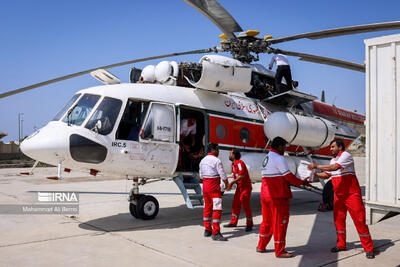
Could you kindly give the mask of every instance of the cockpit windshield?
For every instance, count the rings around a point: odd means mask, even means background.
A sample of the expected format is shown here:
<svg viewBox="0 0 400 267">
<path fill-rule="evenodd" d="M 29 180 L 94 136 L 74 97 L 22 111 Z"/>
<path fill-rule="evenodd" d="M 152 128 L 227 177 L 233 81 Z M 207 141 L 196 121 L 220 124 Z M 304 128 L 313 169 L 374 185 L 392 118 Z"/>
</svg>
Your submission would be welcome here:
<svg viewBox="0 0 400 267">
<path fill-rule="evenodd" d="M 116 120 L 120 111 L 122 105 L 122 101 L 118 99 L 107 97 L 105 97 L 96 110 L 88 122 L 85 127 L 100 134 L 105 135 L 109 134 L 113 129 Z"/>
<path fill-rule="evenodd" d="M 85 120 L 90 113 L 92 109 L 96 104 L 98 101 L 100 97 L 99 95 L 85 94 L 84 94 L 73 108 L 69 110 L 66 116 L 64 117 L 63 122 L 65 122 L 69 124 L 69 125 L 73 124 L 74 125 L 81 125 Z"/>
<path fill-rule="evenodd" d="M 57 121 L 61 119 L 61 118 L 65 113 L 80 96 L 82 94 L 75 94 L 67 103 L 56 115 L 52 120 L 55 121 Z"/>
</svg>

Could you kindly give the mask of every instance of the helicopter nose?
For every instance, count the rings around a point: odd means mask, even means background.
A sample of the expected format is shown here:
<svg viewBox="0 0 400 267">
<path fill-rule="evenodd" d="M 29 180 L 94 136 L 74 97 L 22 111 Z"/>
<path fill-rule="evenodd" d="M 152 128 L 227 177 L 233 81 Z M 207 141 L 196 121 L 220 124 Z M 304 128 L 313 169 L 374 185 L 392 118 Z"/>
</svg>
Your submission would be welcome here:
<svg viewBox="0 0 400 267">
<path fill-rule="evenodd" d="M 57 164 L 59 157 L 65 157 L 66 153 L 68 149 L 68 139 L 64 132 L 59 129 L 52 127 L 45 126 L 45 127 L 34 133 L 28 137 L 20 144 L 20 148 L 23 153 L 29 157 L 39 161 L 51 164 Z"/>
</svg>

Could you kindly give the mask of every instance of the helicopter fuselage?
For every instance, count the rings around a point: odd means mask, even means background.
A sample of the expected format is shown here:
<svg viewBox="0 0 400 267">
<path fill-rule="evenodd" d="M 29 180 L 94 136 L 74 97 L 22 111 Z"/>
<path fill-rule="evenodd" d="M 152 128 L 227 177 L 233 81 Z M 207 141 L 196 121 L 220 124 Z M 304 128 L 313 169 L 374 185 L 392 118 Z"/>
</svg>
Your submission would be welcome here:
<svg viewBox="0 0 400 267">
<path fill-rule="evenodd" d="M 229 152 L 233 147 L 242 150 L 242 157 L 248 166 L 251 178 L 255 182 L 261 180 L 260 170 L 267 146 L 264 130 L 264 122 L 272 112 L 287 111 L 283 106 L 268 104 L 248 97 L 240 93 L 220 93 L 191 88 L 156 84 L 127 83 L 123 84 L 98 86 L 79 91 L 63 109 L 58 113 L 53 121 L 24 140 L 21 145 L 22 152 L 38 161 L 54 165 L 61 163 L 65 168 L 98 172 L 111 176 L 153 178 L 173 177 L 180 165 L 181 150 L 180 121 L 185 118 L 196 117 L 198 125 L 197 142 L 203 150 L 210 141 L 220 145 L 220 157 L 227 171 L 230 172 Z M 307 154 L 317 160 L 326 161 L 330 155 L 329 147 L 308 149 L 298 146 L 292 146 L 288 148 L 289 156 L 289 164 L 295 173 L 299 161 Z M 345 126 L 338 125 L 335 136 L 341 137 L 348 146 L 357 138 L 358 132 Z"/>
</svg>

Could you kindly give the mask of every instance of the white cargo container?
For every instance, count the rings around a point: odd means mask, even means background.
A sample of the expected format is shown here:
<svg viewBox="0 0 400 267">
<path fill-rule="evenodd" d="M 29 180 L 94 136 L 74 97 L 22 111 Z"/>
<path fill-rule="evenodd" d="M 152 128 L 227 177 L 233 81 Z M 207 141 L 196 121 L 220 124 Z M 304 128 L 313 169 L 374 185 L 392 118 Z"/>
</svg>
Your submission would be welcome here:
<svg viewBox="0 0 400 267">
<path fill-rule="evenodd" d="M 366 177 L 366 193 L 367 223 L 372 224 L 377 222 L 391 212 L 400 212 L 400 34 L 399 34 L 365 40 L 366 50 L 366 140 L 367 144 Z"/>
</svg>

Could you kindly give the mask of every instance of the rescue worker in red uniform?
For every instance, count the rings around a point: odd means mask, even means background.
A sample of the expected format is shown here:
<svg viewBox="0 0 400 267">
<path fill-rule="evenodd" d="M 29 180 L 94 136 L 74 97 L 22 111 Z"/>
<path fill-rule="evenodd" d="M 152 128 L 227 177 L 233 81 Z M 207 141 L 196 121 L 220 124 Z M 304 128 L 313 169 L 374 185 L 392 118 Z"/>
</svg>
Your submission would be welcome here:
<svg viewBox="0 0 400 267">
<path fill-rule="evenodd" d="M 272 142 L 271 149 L 265 158 L 262 164 L 262 176 L 261 199 L 263 220 L 260 226 L 259 242 L 257 248 L 257 252 L 262 253 L 266 252 L 265 248 L 274 235 L 275 256 L 279 258 L 290 258 L 295 254 L 285 251 L 285 241 L 289 218 L 289 200 L 292 196 L 290 184 L 297 186 L 304 185 L 309 185 L 308 181 L 299 179 L 289 171 L 287 162 L 283 155 L 287 144 L 286 140 L 280 137 L 275 137 Z"/>
<path fill-rule="evenodd" d="M 234 180 L 229 183 L 227 190 L 230 190 L 234 184 L 238 184 L 236 189 L 232 206 L 232 216 L 231 220 L 229 224 L 224 225 L 224 227 L 235 227 L 236 228 L 242 205 L 245 212 L 246 218 L 246 227 L 245 231 L 248 232 L 252 231 L 253 223 L 252 215 L 252 211 L 250 205 L 250 201 L 252 189 L 252 185 L 251 182 L 246 165 L 241 159 L 240 161 L 241 155 L 239 149 L 234 149 L 230 151 L 229 158 L 232 162 L 232 172 L 234 176 Z"/>
<path fill-rule="evenodd" d="M 212 239 L 218 241 L 224 241 L 228 240 L 220 234 L 220 226 L 222 211 L 222 196 L 220 182 L 221 184 L 221 178 L 224 183 L 226 189 L 228 186 L 227 177 L 223 167 L 222 162 L 218 159 L 219 151 L 218 144 L 214 143 L 209 143 L 207 148 L 209 153 L 201 161 L 199 165 L 199 172 L 200 176 L 203 181 L 203 195 L 204 201 L 203 220 L 205 228 L 204 237 L 212 236 Z"/>
<path fill-rule="evenodd" d="M 325 172 L 315 173 L 315 176 L 322 179 L 328 179 L 332 176 L 332 181 L 334 193 L 334 202 L 333 207 L 334 217 L 334 221 L 337 233 L 337 246 L 331 249 L 331 253 L 335 253 L 346 250 L 346 216 L 348 210 L 355 225 L 360 238 L 361 243 L 366 253 L 366 257 L 369 259 L 374 259 L 373 244 L 368 227 L 366 224 L 365 208 L 362 199 L 361 190 L 355 173 L 353 156 L 345 150 L 344 140 L 336 139 L 330 143 L 330 149 L 334 158 L 330 160 L 330 165 L 319 165 L 312 163 L 308 165 L 308 169 L 317 169 Z"/>
</svg>

